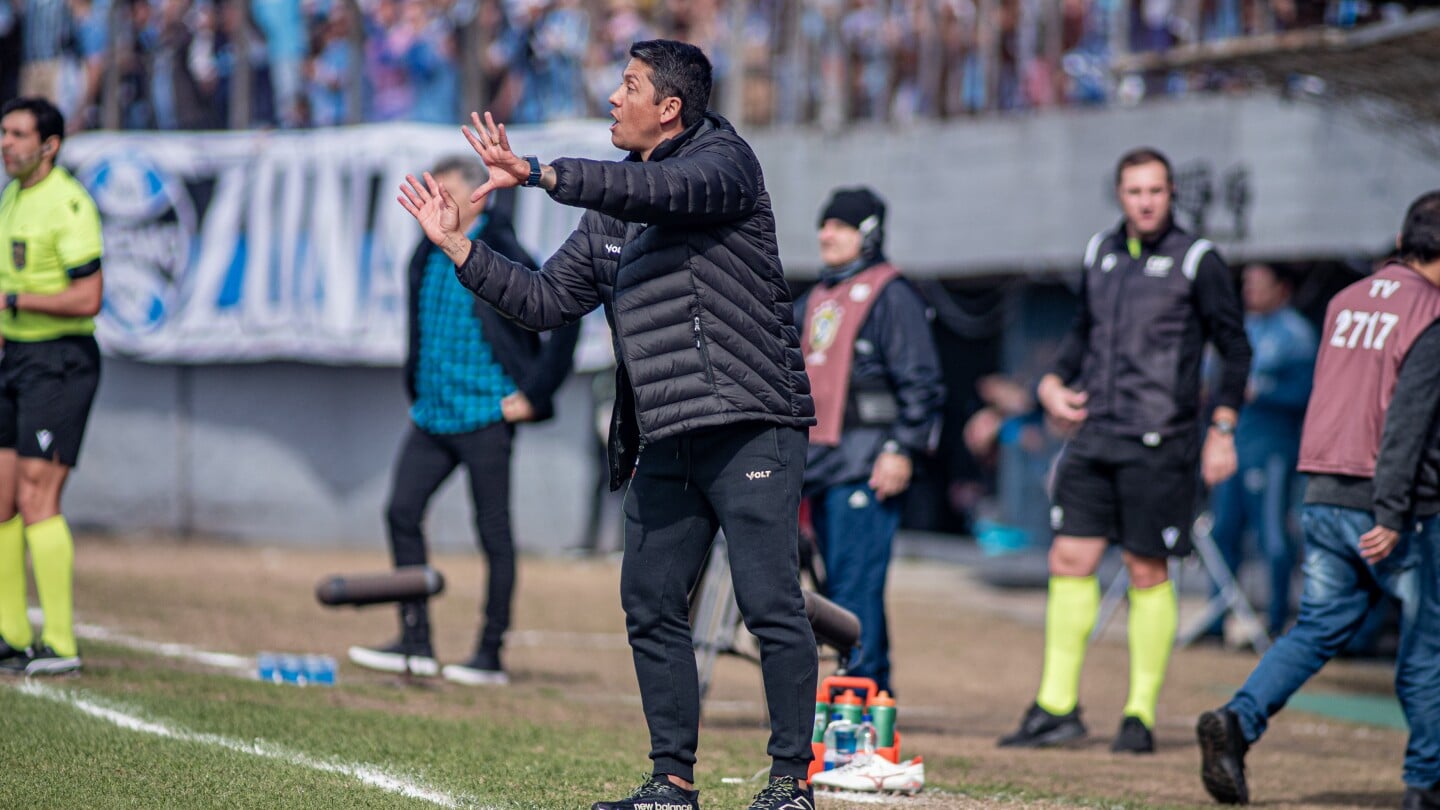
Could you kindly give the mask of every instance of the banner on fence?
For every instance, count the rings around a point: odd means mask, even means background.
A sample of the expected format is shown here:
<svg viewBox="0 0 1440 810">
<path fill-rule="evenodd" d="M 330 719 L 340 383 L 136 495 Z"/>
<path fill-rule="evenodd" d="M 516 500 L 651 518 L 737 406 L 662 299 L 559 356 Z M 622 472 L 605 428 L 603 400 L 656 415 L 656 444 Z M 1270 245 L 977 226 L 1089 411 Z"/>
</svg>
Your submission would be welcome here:
<svg viewBox="0 0 1440 810">
<path fill-rule="evenodd" d="M 472 154 L 456 126 L 379 125 L 298 132 L 172 133 L 89 133 L 66 139 L 63 161 L 93 194 L 105 229 L 105 302 L 96 333 L 106 352 L 153 362 L 205 363 L 283 360 L 337 364 L 397 365 L 403 358 L 406 335 L 406 267 L 422 232 L 395 199 L 406 173 L 418 174 L 447 154 Z M 517 149 L 545 156 L 618 157 L 604 126 L 594 121 L 509 131 Z M 520 241 L 542 262 L 578 223 L 580 210 L 555 204 L 541 192 L 519 193 L 515 218 Z"/>
</svg>

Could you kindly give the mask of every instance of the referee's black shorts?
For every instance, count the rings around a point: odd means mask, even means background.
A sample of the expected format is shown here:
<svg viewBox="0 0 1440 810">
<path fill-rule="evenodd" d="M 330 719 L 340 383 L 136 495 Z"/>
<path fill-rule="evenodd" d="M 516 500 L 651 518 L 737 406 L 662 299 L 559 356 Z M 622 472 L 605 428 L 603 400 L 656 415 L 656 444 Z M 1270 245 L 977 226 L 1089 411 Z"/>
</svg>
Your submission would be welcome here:
<svg viewBox="0 0 1440 810">
<path fill-rule="evenodd" d="M 1115 436 L 1083 428 L 1063 449 L 1056 470 L 1052 497 L 1051 528 L 1058 534 L 1079 537 L 1103 537 L 1138 556 L 1157 558 L 1188 555 L 1191 550 L 1191 529 L 1198 492 L 1199 431 L 1163 438 L 1151 433 L 1149 443 L 1140 437 Z"/>
<path fill-rule="evenodd" d="M 15 450 L 20 457 L 46 459 L 70 467 L 75 467 L 99 380 L 100 356 L 96 341 L 91 336 L 69 336 L 51 340 L 34 342 L 6 341 L 0 361 L 0 448 Z"/>
</svg>

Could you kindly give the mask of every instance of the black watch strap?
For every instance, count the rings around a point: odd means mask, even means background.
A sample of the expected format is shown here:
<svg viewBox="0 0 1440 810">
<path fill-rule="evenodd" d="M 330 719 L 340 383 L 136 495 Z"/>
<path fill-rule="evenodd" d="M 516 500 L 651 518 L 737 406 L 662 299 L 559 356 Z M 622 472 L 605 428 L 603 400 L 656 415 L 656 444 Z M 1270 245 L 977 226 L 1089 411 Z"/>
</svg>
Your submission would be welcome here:
<svg viewBox="0 0 1440 810">
<path fill-rule="evenodd" d="M 527 155 L 522 158 L 527 161 L 530 168 L 530 172 L 523 185 L 527 187 L 537 187 L 540 183 L 542 174 L 541 171 L 541 165 L 537 157 L 533 155 Z"/>
</svg>

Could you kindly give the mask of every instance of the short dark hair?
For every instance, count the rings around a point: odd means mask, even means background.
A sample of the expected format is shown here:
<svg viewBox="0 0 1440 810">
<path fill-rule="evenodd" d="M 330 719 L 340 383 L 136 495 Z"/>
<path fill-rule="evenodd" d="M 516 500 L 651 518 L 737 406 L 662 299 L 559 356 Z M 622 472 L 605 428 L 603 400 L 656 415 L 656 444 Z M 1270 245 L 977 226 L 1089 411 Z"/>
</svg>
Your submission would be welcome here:
<svg viewBox="0 0 1440 810">
<path fill-rule="evenodd" d="M 1407 211 L 1402 228 L 1399 245 L 1399 254 L 1402 259 L 1413 262 L 1428 263 L 1440 260 L 1440 189 L 1424 194 L 1413 202 Z"/>
<path fill-rule="evenodd" d="M 1121 184 L 1122 174 L 1125 169 L 1135 166 L 1158 162 L 1165 168 L 1167 183 L 1173 183 L 1173 174 L 1170 162 L 1166 156 L 1157 149 L 1149 147 L 1139 147 L 1126 152 L 1118 161 L 1115 169 L 1114 180 L 1117 187 Z"/>
<path fill-rule="evenodd" d="M 712 87 L 712 70 L 710 62 L 701 49 L 691 44 L 673 40 L 656 39 L 634 42 L 628 55 L 649 65 L 652 71 L 651 81 L 656 91 L 656 104 L 668 97 L 677 97 L 682 101 L 681 123 L 688 128 L 701 120 L 708 108 Z"/>
<path fill-rule="evenodd" d="M 438 176 L 454 172 L 459 172 L 467 184 L 477 188 L 486 181 L 486 172 L 480 161 L 475 158 L 463 155 L 449 155 L 438 160 L 431 171 L 432 176 Z"/>
<path fill-rule="evenodd" d="M 38 133 L 42 142 L 52 137 L 64 138 L 65 126 L 64 116 L 54 104 L 42 97 L 16 97 L 4 103 L 0 108 L 0 119 L 13 112 L 20 111 L 28 111 L 34 116 Z"/>
</svg>

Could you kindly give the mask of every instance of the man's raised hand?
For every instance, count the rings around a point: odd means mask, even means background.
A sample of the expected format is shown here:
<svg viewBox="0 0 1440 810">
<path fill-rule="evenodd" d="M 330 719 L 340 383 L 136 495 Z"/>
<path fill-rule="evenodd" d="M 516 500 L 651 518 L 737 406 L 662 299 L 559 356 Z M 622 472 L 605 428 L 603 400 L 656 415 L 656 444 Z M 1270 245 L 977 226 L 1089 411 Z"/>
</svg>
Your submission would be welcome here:
<svg viewBox="0 0 1440 810">
<path fill-rule="evenodd" d="M 483 122 L 478 113 L 471 112 L 472 127 L 468 126 L 462 127 L 463 134 L 489 171 L 489 179 L 472 193 L 471 202 L 479 204 L 492 190 L 519 186 L 530 176 L 529 162 L 512 151 L 504 124 L 497 125 L 489 111 L 484 114 Z"/>
<path fill-rule="evenodd" d="M 406 183 L 401 184 L 398 201 L 418 222 L 427 237 L 435 244 L 443 247 L 447 238 L 460 234 L 460 214 L 459 205 L 429 172 L 423 172 L 423 183 L 412 175 L 406 175 Z"/>
</svg>

